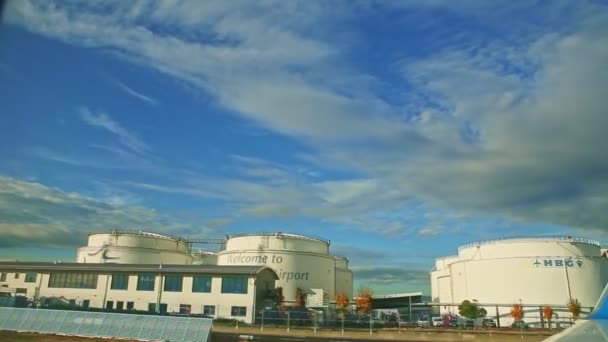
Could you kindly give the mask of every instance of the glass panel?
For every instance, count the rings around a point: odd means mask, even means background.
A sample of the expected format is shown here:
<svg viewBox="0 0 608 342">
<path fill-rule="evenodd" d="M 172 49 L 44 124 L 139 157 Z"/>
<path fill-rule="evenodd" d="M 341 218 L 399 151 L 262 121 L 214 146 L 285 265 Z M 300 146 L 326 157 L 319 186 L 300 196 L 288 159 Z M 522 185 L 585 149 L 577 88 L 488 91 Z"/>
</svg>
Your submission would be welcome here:
<svg viewBox="0 0 608 342">
<path fill-rule="evenodd" d="M 167 275 L 169 276 L 165 276 L 164 289 L 164 291 L 171 292 L 182 292 L 183 277 L 178 275 Z"/>
<path fill-rule="evenodd" d="M 140 274 L 138 277 L 137 290 L 140 291 L 154 291 L 155 287 L 155 275 L 153 274 Z"/>
<path fill-rule="evenodd" d="M 192 292 L 197 292 L 210 293 L 211 291 L 211 279 L 213 279 L 209 276 L 194 276 L 193 279 Z"/>
<path fill-rule="evenodd" d="M 231 316 L 239 317 L 246 316 L 246 307 L 238 306 L 232 306 L 231 309 Z"/>
<path fill-rule="evenodd" d="M 129 275 L 127 274 L 114 274 L 113 276 L 112 274 L 111 289 L 114 290 L 126 290 L 128 289 L 128 285 Z"/>
<path fill-rule="evenodd" d="M 35 283 L 37 278 L 37 273 L 26 273 L 25 278 L 25 282 L 28 283 Z"/>
<path fill-rule="evenodd" d="M 97 288 L 98 276 L 97 274 L 87 273 L 51 273 L 49 277 L 48 287 L 53 288 L 80 288 L 93 289 Z"/>
<path fill-rule="evenodd" d="M 245 294 L 247 293 L 247 277 L 222 277 L 222 293 Z"/>
</svg>

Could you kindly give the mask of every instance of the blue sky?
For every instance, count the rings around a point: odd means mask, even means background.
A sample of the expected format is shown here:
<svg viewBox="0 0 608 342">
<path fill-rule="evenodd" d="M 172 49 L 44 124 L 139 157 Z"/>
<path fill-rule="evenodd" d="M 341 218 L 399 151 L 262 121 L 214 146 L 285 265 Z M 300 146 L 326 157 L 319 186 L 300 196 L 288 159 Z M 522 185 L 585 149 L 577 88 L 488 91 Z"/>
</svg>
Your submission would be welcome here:
<svg viewBox="0 0 608 342">
<path fill-rule="evenodd" d="M 369 285 L 378 293 L 429 290 L 428 273 L 437 257 L 456 253 L 458 245 L 475 240 L 524 235 L 573 234 L 604 240 L 607 226 L 608 190 L 606 151 L 608 64 L 606 3 L 601 1 L 383 1 L 23 1 L 7 1 L 0 32 L 0 208 L 1 258 L 70 260 L 89 232 L 116 228 L 145 230 L 188 237 L 221 237 L 229 232 L 280 231 L 317 235 L 332 240 L 333 252 L 350 257 L 356 285 Z"/>
</svg>

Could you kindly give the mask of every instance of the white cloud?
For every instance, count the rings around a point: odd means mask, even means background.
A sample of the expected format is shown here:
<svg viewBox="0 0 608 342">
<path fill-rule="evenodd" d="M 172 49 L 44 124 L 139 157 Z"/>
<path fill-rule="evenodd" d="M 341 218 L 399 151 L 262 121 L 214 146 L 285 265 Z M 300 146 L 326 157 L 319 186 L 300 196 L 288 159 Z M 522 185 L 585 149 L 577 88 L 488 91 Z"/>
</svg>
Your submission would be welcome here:
<svg viewBox="0 0 608 342">
<path fill-rule="evenodd" d="M 85 243 L 87 233 L 97 231 L 107 231 L 114 229 L 154 231 L 160 233 L 180 235 L 185 234 L 201 236 L 221 233 L 220 228 L 210 229 L 203 226 L 196 227 L 191 224 L 181 224 L 176 218 L 163 216 L 153 209 L 139 206 L 124 206 L 120 203 L 109 203 L 75 193 L 69 193 L 37 183 L 22 181 L 6 177 L 0 177 L 0 232 L 3 237 L 0 243 L 3 246 L 74 247 Z"/>
<path fill-rule="evenodd" d="M 155 105 L 159 102 L 157 100 L 133 89 L 122 82 L 116 80 L 115 83 L 119 88 L 129 95 L 151 105 Z"/>
<path fill-rule="evenodd" d="M 79 110 L 82 120 L 88 124 L 95 127 L 101 128 L 117 136 L 122 145 L 123 145 L 132 151 L 141 154 L 146 154 L 149 150 L 148 146 L 134 134 L 130 132 L 104 112 L 97 112 L 97 114 L 93 113 L 90 109 L 84 107 Z"/>
<path fill-rule="evenodd" d="M 547 16 L 548 30 L 530 30 L 529 23 L 502 21 L 495 26 L 501 33 L 514 25 L 510 33 L 490 43 L 477 37 L 466 40 L 468 32 L 458 26 L 446 47 L 426 59 L 391 61 L 411 88 L 397 89 L 417 102 L 404 108 L 375 94 L 365 74 L 342 62 L 339 47 L 324 30 L 340 19 L 320 4 L 278 2 L 267 8 L 257 8 L 257 4 L 233 2 L 197 2 L 111 3 L 109 11 L 94 12 L 95 4 L 76 6 L 19 1 L 10 3 L 6 21 L 24 26 L 31 31 L 80 46 L 94 47 L 167 74 L 196 87 L 214 97 L 221 105 L 275 132 L 302 139 L 320 152 L 315 158 L 320 169 L 335 168 L 358 174 L 351 180 L 321 183 L 293 180 L 291 172 L 271 165 L 260 165 L 249 175 L 256 178 L 286 177 L 288 184 L 271 184 L 232 180 L 191 182 L 187 178 L 175 187 L 148 186 L 161 191 L 174 191 L 235 201 L 245 212 L 273 214 L 287 206 L 299 214 L 342 219 L 388 208 L 393 210 L 412 197 L 444 207 L 475 213 L 496 213 L 510 217 L 604 230 L 608 225 L 604 210 L 608 206 L 605 157 L 606 99 L 602 91 L 608 87 L 605 71 L 608 54 L 604 41 L 608 19 L 600 11 L 585 10 L 566 11 L 571 5 L 555 6 Z M 106 115 L 83 114 L 88 122 L 116 134 L 132 151 L 145 151 L 148 147 Z M 489 26 L 492 21 L 482 15 L 497 7 L 481 2 L 468 2 L 458 8 L 444 2 L 434 2 L 431 6 L 441 6 Z M 513 5 L 500 8 L 496 15 L 527 12 L 527 6 Z M 203 194 L 192 189 L 193 185 L 206 189 Z M 570 21 L 554 29 L 565 18 Z M 425 6 L 417 2 L 405 6 Z M 404 86 L 397 81 L 392 87 Z"/>
</svg>

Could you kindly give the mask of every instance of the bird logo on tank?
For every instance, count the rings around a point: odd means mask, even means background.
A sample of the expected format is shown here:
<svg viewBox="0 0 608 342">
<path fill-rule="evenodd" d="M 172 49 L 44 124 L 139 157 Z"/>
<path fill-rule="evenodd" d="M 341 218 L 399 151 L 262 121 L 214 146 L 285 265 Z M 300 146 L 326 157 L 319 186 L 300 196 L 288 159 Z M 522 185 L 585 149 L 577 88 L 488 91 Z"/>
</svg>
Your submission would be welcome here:
<svg viewBox="0 0 608 342">
<path fill-rule="evenodd" d="M 576 260 L 570 259 L 546 259 L 542 260 L 542 262 L 537 259 L 536 260 L 533 264 L 536 267 L 569 267 L 571 268 L 576 266 L 581 269 L 583 265 L 583 261 L 579 259 L 575 261 Z"/>
</svg>

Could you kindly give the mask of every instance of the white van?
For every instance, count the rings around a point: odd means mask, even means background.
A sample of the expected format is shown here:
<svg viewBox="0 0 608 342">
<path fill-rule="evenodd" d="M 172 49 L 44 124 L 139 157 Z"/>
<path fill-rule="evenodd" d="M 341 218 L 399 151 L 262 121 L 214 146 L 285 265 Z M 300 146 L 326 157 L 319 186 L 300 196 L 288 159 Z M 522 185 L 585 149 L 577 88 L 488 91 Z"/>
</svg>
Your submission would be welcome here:
<svg viewBox="0 0 608 342">
<path fill-rule="evenodd" d="M 432 320 L 432 326 L 439 327 L 444 325 L 444 321 L 443 317 L 433 317 Z"/>
</svg>

